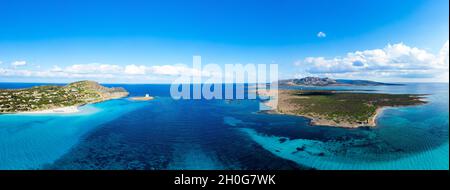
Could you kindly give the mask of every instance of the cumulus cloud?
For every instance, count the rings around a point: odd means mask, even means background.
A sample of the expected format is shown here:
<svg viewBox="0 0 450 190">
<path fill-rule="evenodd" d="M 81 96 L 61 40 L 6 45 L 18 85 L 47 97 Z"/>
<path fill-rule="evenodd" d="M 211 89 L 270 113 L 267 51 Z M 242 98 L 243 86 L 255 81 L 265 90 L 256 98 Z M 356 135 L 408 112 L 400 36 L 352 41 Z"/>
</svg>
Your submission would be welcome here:
<svg viewBox="0 0 450 190">
<path fill-rule="evenodd" d="M 161 65 L 151 66 L 137 65 L 131 64 L 133 65 L 127 65 L 124 70 L 124 74 L 131 75 L 142 75 L 149 74 L 156 75 L 175 76 L 179 76 L 183 75 L 188 76 L 202 76 L 209 75 L 209 73 L 205 71 L 200 71 L 196 69 L 194 69 L 182 64 L 170 65 Z"/>
<path fill-rule="evenodd" d="M 177 76 L 185 75 L 186 76 L 206 76 L 210 75 L 210 73 L 206 71 L 202 71 L 188 67 L 188 66 L 182 64 L 178 64 L 176 65 L 169 65 L 157 66 L 153 66 L 149 69 L 151 72 L 151 73 L 160 75 Z"/>
<path fill-rule="evenodd" d="M 326 37 L 326 33 L 325 33 L 321 31 L 317 33 L 317 37 L 320 38 L 325 38 Z"/>
<path fill-rule="evenodd" d="M 25 61 L 15 61 L 10 64 L 15 67 L 19 66 L 23 66 L 27 64 L 27 62 Z"/>
<path fill-rule="evenodd" d="M 441 49 L 439 53 L 439 59 L 438 63 L 439 63 L 443 66 L 445 67 L 446 65 L 448 68 L 449 62 L 449 41 L 447 41 Z"/>
<path fill-rule="evenodd" d="M 112 79 L 116 80 L 121 79 L 135 81 L 138 79 L 161 77 L 175 77 L 183 75 L 186 76 L 208 76 L 211 74 L 206 71 L 199 71 L 184 65 L 163 65 L 149 66 L 132 64 L 123 66 L 111 64 L 89 63 L 91 64 L 76 64 L 64 67 L 55 65 L 48 69 L 41 69 L 37 70 L 20 68 L 19 67 L 9 68 L 0 68 L 0 76 L 9 77 L 27 77 L 50 78 L 86 79 L 92 79 L 99 80 L 104 79 L 108 80 Z"/>
<path fill-rule="evenodd" d="M 138 66 L 133 64 L 134 65 L 129 65 L 125 66 L 125 68 L 124 73 L 130 75 L 142 75 L 146 74 L 147 67 L 140 65 L 142 66 Z"/>
<path fill-rule="evenodd" d="M 120 66 L 116 65 L 102 64 L 96 63 L 92 63 L 90 64 L 77 64 L 66 67 L 63 71 L 65 72 L 79 74 L 99 73 L 111 73 L 109 74 L 119 73 L 122 69 Z"/>
<path fill-rule="evenodd" d="M 383 77 L 418 78 L 429 78 L 444 72 L 448 73 L 449 63 L 449 57 L 448 40 L 440 51 L 439 54 L 435 55 L 425 50 L 414 47 L 410 47 L 402 43 L 394 44 L 390 44 L 381 49 L 376 49 L 351 52 L 342 57 L 327 58 L 323 57 L 308 57 L 295 63 L 305 73 L 313 75 L 320 75 L 334 77 L 343 77 L 348 78 L 353 76 L 358 77 L 364 76 Z"/>
</svg>

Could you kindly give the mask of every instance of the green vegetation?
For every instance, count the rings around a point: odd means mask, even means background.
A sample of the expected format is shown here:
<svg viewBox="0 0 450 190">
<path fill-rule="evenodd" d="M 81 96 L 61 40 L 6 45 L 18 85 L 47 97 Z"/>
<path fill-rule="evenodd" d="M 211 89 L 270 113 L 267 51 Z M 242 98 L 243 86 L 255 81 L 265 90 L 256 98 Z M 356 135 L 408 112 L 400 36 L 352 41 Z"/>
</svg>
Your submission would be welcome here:
<svg viewBox="0 0 450 190">
<path fill-rule="evenodd" d="M 396 94 L 385 94 L 363 93 L 340 92 L 332 91 L 308 91 L 297 90 L 288 92 L 288 95 L 280 96 L 285 99 L 285 104 L 292 104 L 289 109 L 286 109 L 286 112 L 298 115 L 308 116 L 314 118 L 331 121 L 337 124 L 342 123 L 346 123 L 352 125 L 374 125 L 373 118 L 376 114 L 378 109 L 384 107 L 407 106 L 423 104 L 426 103 L 422 99 L 422 95 Z"/>
<path fill-rule="evenodd" d="M 106 88 L 93 81 L 81 81 L 62 86 L 38 86 L 26 89 L 0 90 L 0 113 L 11 113 L 31 111 L 44 110 L 62 107 L 83 105 L 85 104 L 103 101 L 106 100 L 126 96 L 129 94 L 122 88 Z"/>
</svg>

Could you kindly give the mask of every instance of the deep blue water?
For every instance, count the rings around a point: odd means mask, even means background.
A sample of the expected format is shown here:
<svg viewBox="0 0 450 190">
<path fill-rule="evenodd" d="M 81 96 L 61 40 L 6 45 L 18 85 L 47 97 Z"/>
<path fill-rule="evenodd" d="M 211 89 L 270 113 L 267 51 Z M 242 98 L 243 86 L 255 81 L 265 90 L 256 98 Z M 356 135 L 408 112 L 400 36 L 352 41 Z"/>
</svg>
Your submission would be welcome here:
<svg viewBox="0 0 450 190">
<path fill-rule="evenodd" d="M 106 85 L 124 87 L 134 96 L 149 94 L 156 97 L 154 101 L 138 102 L 123 99 L 115 100 L 84 106 L 81 113 L 68 115 L 0 115 L 0 169 L 306 169 L 310 168 L 321 169 L 449 169 L 448 123 L 449 115 L 448 103 L 449 97 L 448 84 L 408 84 L 404 86 L 336 87 L 343 90 L 351 89 L 364 90 L 369 93 L 378 92 L 430 94 L 426 97 L 430 103 L 420 106 L 386 109 L 378 119 L 377 128 L 348 129 L 313 126 L 309 126 L 309 120 L 301 117 L 258 113 L 261 103 L 257 100 L 173 100 L 169 93 L 169 85 Z M 36 84 L 0 83 L 0 88 L 26 88 Z"/>
</svg>

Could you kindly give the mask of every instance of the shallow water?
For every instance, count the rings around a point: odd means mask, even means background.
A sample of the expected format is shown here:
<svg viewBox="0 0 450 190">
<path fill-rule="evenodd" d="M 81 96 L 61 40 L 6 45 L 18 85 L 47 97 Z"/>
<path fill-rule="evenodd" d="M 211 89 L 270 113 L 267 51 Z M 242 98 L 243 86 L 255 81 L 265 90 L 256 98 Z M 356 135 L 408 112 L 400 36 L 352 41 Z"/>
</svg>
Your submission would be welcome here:
<svg viewBox="0 0 450 190">
<path fill-rule="evenodd" d="M 261 103 L 257 100 L 236 100 L 232 101 L 216 100 L 174 100 L 170 98 L 168 85 L 107 85 L 110 86 L 122 86 L 136 96 L 148 93 L 157 97 L 152 101 L 142 102 L 130 101 L 125 99 L 109 101 L 83 107 L 83 113 L 70 115 L 41 115 L 37 116 L 17 115 L 0 115 L 0 169 L 192 169 L 305 169 L 309 168 L 324 169 L 449 169 L 448 124 L 449 113 L 448 106 L 448 84 L 409 84 L 404 86 L 357 87 L 356 90 L 374 90 L 367 93 L 378 92 L 430 94 L 427 98 L 430 103 L 422 106 L 386 109 L 378 119 L 378 127 L 370 129 L 348 129 L 314 126 L 309 126 L 309 120 L 301 117 L 257 113 Z M 9 83 L 0 83 L 0 88 L 10 88 L 16 85 Z M 348 87 L 336 87 L 340 89 L 356 89 Z M 29 87 L 23 84 L 17 85 L 21 87 Z"/>
</svg>

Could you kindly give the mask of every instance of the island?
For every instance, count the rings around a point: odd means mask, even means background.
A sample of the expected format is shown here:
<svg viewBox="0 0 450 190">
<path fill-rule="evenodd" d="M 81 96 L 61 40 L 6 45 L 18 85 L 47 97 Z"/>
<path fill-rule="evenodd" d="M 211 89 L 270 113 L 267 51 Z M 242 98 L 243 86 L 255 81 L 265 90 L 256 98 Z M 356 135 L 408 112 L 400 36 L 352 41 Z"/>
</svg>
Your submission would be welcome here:
<svg viewBox="0 0 450 190">
<path fill-rule="evenodd" d="M 114 99 L 125 97 L 129 94 L 124 88 L 109 88 L 101 85 L 94 81 L 79 81 L 64 86 L 56 85 L 36 86 L 31 88 L 21 89 L 0 89 L 0 114 L 11 113 L 69 113 L 76 112 L 78 106 Z"/>
<path fill-rule="evenodd" d="M 400 94 L 389 94 L 367 93 L 347 91 L 317 90 L 278 90 L 278 96 L 272 98 L 272 99 L 265 102 L 266 105 L 272 108 L 268 113 L 284 114 L 300 116 L 306 117 L 311 119 L 311 124 L 314 125 L 351 128 L 364 127 L 372 127 L 376 126 L 376 118 L 383 108 L 387 107 L 410 106 L 425 104 L 424 95 Z M 277 98 L 277 103 L 275 104 L 273 98 Z M 274 96 L 273 93 L 269 95 Z"/>
<path fill-rule="evenodd" d="M 139 101 L 147 101 L 152 100 L 155 98 L 151 96 L 149 96 L 149 94 L 144 95 L 146 96 L 141 97 L 139 96 L 135 97 L 131 97 L 129 98 L 130 100 Z"/>
<path fill-rule="evenodd" d="M 304 77 L 306 78 L 294 79 L 280 80 L 279 83 L 280 86 L 386 86 L 399 85 L 403 85 L 401 84 L 396 84 L 379 82 L 367 80 L 360 80 L 338 79 L 327 78 L 314 77 Z"/>
</svg>

